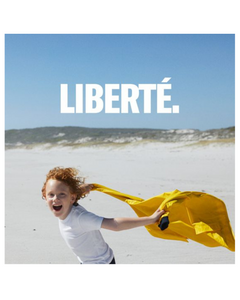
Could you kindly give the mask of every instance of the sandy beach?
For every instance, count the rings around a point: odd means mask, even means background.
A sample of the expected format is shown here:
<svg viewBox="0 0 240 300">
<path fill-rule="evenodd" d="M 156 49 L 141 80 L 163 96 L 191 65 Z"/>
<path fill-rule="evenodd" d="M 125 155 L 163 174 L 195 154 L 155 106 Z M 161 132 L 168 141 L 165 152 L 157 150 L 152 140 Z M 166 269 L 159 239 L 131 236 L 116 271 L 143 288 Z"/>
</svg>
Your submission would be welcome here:
<svg viewBox="0 0 240 300">
<path fill-rule="evenodd" d="M 5 155 L 6 184 L 5 193 L 5 263 L 10 264 L 78 264 L 78 260 L 66 245 L 59 233 L 58 221 L 47 208 L 45 201 L 41 199 L 41 189 L 47 173 L 54 166 L 77 167 L 86 178 L 86 182 L 95 182 L 126 193 L 146 199 L 159 194 L 177 189 L 184 191 L 204 191 L 221 199 L 225 202 L 233 230 L 235 233 L 235 206 L 234 181 L 235 163 L 234 158 L 235 152 L 234 143 L 215 142 L 203 144 L 189 145 L 182 143 L 139 143 L 123 146 L 82 147 L 75 149 L 64 147 L 54 147 L 48 150 L 39 148 L 6 150 Z M 234 264 L 236 254 L 222 247 L 209 248 L 192 241 L 188 243 L 160 239 L 152 237 L 143 227 L 127 231 L 117 232 L 102 230 L 102 234 L 114 252 L 118 264 Z M 136 215 L 127 204 L 98 192 L 93 192 L 81 201 L 81 205 L 96 214 L 107 217 L 131 217 Z"/>
</svg>

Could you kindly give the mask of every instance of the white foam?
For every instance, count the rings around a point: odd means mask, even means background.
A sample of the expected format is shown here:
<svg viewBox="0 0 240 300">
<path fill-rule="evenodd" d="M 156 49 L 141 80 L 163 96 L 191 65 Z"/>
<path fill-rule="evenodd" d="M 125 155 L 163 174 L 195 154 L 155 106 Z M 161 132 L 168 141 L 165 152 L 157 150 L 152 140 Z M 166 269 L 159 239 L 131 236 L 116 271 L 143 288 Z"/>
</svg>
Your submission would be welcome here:
<svg viewBox="0 0 240 300">
<path fill-rule="evenodd" d="M 56 138 L 65 136 L 65 133 L 58 133 L 57 135 L 53 135 L 53 138 Z"/>
</svg>

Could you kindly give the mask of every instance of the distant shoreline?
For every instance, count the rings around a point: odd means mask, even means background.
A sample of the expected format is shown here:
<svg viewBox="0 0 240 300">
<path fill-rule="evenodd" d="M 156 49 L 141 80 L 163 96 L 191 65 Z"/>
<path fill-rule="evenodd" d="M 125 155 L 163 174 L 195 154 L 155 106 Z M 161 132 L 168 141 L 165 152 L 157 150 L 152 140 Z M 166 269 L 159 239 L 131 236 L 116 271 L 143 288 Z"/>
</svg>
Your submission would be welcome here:
<svg viewBox="0 0 240 300">
<path fill-rule="evenodd" d="M 202 131 L 194 129 L 173 129 L 169 130 L 155 129 L 113 128 L 99 128 L 73 127 L 67 126 L 65 127 L 42 127 L 31 129 L 7 130 L 5 132 L 5 148 L 6 150 L 10 149 L 21 148 L 29 149 L 37 147 L 42 147 L 48 149 L 54 147 L 70 147 L 75 148 L 85 146 L 115 146 L 147 143 L 151 142 L 174 143 L 178 142 L 183 143 L 204 143 L 212 141 L 217 142 L 235 142 L 235 127 L 232 127 Z"/>
<path fill-rule="evenodd" d="M 222 127 L 218 128 L 210 128 L 203 130 L 195 128 L 167 128 L 169 129 L 163 128 L 147 128 L 141 127 L 137 128 L 133 127 L 92 127 L 78 126 L 74 126 L 68 125 L 70 126 L 47 126 L 35 127 L 21 128 L 17 128 L 5 129 L 5 132 L 8 131 L 30 130 L 32 130 L 46 128 L 77 128 L 99 130 L 99 129 L 108 130 L 160 130 L 164 131 L 171 130 L 195 130 L 202 131 L 217 130 L 234 128 L 235 130 L 235 126 Z"/>
</svg>

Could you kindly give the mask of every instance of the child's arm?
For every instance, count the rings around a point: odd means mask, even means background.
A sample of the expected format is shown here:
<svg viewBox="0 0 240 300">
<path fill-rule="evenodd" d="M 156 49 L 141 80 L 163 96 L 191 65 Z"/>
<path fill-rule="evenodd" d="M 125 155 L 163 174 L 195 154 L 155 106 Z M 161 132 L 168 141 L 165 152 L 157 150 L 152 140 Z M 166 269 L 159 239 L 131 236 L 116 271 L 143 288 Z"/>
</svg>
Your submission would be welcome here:
<svg viewBox="0 0 240 300">
<path fill-rule="evenodd" d="M 137 227 L 149 225 L 159 221 L 160 217 L 166 212 L 163 210 L 158 209 L 154 214 L 148 217 L 132 218 L 114 218 L 110 219 L 104 218 L 102 224 L 101 228 L 107 229 L 109 230 L 118 231 L 130 229 Z"/>
<path fill-rule="evenodd" d="M 157 209 L 152 215 L 147 217 L 133 218 L 110 218 L 112 219 L 104 218 L 101 227 L 102 228 L 114 231 L 118 231 L 125 230 L 148 225 L 153 224 L 159 221 L 160 217 L 166 212 L 163 210 Z M 93 186 L 92 184 L 82 184 L 81 187 L 83 195 L 87 195 L 92 190 Z"/>
</svg>

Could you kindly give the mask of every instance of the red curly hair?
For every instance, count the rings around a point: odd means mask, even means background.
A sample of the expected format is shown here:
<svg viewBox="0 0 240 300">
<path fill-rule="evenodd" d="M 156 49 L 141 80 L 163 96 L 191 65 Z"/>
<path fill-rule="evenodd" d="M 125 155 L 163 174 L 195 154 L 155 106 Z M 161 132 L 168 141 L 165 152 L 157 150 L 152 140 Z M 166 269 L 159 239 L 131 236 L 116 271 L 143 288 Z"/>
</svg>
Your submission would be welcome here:
<svg viewBox="0 0 240 300">
<path fill-rule="evenodd" d="M 70 168 L 56 167 L 52 169 L 51 169 L 46 176 L 46 180 L 43 185 L 42 190 L 42 198 L 45 199 L 46 197 L 46 185 L 48 181 L 48 180 L 53 179 L 60 181 L 64 183 L 70 188 L 70 192 L 77 195 L 76 199 L 74 204 L 77 205 L 77 202 L 79 199 L 84 197 L 83 192 L 81 188 L 81 185 L 85 183 L 85 178 L 77 176 L 79 175 L 79 171 L 75 168 Z"/>
</svg>

